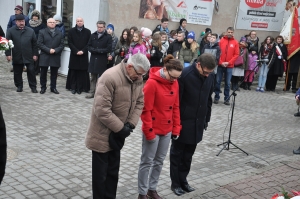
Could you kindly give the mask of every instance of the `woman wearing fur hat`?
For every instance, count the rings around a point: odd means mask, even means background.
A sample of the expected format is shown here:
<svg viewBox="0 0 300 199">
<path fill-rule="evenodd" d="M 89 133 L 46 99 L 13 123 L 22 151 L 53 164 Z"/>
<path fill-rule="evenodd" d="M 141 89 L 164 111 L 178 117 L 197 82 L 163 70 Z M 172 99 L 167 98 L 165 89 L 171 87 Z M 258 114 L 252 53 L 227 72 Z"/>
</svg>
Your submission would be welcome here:
<svg viewBox="0 0 300 199">
<path fill-rule="evenodd" d="M 195 33 L 192 31 L 190 31 L 187 37 L 187 40 L 183 42 L 182 47 L 180 50 L 179 55 L 179 59 L 182 65 L 186 67 L 190 65 L 194 62 L 195 59 L 197 59 L 198 55 L 199 46 L 195 40 Z"/>
<path fill-rule="evenodd" d="M 57 14 L 56 16 L 55 14 L 53 18 L 56 22 L 56 29 L 60 30 L 61 34 L 62 33 L 64 39 L 65 35 L 65 27 L 62 21 L 62 17 L 61 16 Z"/>
<path fill-rule="evenodd" d="M 235 63 L 234 62 L 234 67 L 232 71 L 232 76 L 231 80 L 232 86 L 232 90 L 236 90 L 238 91 L 240 90 L 238 86 L 239 79 L 244 76 L 244 70 L 247 69 L 248 65 L 248 51 L 247 46 L 246 39 L 247 38 L 243 37 L 240 39 L 239 46 L 240 54 Z"/>
<path fill-rule="evenodd" d="M 131 38 L 131 34 L 129 29 L 124 29 L 121 34 L 120 39 L 117 44 L 115 50 L 115 55 L 117 56 L 116 60 L 115 65 L 119 64 L 124 58 L 125 56 L 128 52 L 130 46 Z"/>
<path fill-rule="evenodd" d="M 29 22 L 29 27 L 33 29 L 35 33 L 36 37 L 36 39 L 38 39 L 39 33 L 39 31 L 45 28 L 46 26 L 42 21 L 40 13 L 38 10 L 33 10 L 31 14 L 31 18 Z M 35 73 L 37 76 L 40 72 L 40 68 L 38 62 L 39 61 L 34 61 Z"/>
<path fill-rule="evenodd" d="M 106 26 L 107 32 L 110 36 L 111 34 L 112 40 L 112 49 L 111 53 L 109 53 L 108 59 L 107 68 L 111 68 L 114 64 L 115 58 L 115 49 L 118 42 L 118 38 L 115 36 L 114 31 L 114 25 L 110 23 Z"/>
</svg>

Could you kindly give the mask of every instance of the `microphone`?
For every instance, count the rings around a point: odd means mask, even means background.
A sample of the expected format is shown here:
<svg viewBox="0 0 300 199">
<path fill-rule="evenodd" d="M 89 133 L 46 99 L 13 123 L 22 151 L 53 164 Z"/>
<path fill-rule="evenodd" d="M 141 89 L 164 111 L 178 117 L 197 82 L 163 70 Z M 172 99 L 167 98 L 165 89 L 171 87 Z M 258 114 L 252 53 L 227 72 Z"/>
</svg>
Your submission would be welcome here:
<svg viewBox="0 0 300 199">
<path fill-rule="evenodd" d="M 260 60 L 255 60 L 255 62 L 268 62 L 270 60 L 266 59 L 258 59 Z"/>
</svg>

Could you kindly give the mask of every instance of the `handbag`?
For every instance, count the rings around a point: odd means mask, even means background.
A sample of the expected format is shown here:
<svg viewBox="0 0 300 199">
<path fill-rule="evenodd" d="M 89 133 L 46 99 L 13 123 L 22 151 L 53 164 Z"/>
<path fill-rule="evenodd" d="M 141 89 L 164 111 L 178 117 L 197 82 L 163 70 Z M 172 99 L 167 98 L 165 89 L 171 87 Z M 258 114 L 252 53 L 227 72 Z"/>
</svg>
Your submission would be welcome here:
<svg viewBox="0 0 300 199">
<path fill-rule="evenodd" d="M 236 67 L 240 66 L 244 64 L 244 50 L 242 50 L 240 54 L 234 63 L 235 68 Z"/>
</svg>

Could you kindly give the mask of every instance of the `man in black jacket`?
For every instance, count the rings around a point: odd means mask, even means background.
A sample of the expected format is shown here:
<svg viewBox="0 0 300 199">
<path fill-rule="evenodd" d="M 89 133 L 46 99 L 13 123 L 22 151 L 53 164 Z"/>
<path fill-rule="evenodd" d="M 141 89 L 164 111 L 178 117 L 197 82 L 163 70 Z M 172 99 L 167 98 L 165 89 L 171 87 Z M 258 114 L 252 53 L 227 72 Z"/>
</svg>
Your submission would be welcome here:
<svg viewBox="0 0 300 199">
<path fill-rule="evenodd" d="M 170 45 L 168 49 L 167 54 L 171 54 L 175 57 L 174 58 L 178 59 L 179 55 L 179 52 L 182 46 L 182 44 L 184 41 L 185 37 L 185 33 L 183 31 L 179 31 L 177 34 L 177 39 L 175 40 Z"/>
<path fill-rule="evenodd" d="M 187 179 L 190 169 L 193 155 L 198 144 L 202 139 L 204 129 L 206 130 L 208 122 L 210 121 L 212 102 L 212 95 L 214 88 L 214 74 L 213 72 L 216 65 L 215 58 L 213 55 L 205 53 L 200 56 L 194 64 L 189 67 L 184 68 L 181 76 L 178 80 L 179 85 L 180 107 L 180 114 L 182 129 L 179 137 L 173 137 L 170 152 L 170 175 L 172 183 L 171 188 L 174 193 L 179 196 L 186 192 L 190 192 L 196 190 L 188 184 Z"/>
<path fill-rule="evenodd" d="M 105 71 L 107 69 L 108 59 L 112 50 L 112 39 L 111 35 L 109 35 L 105 29 L 106 22 L 102 21 L 98 21 L 97 24 L 97 31 L 93 33 L 92 34 L 89 40 L 88 45 L 88 51 L 91 53 L 89 66 L 88 68 L 88 72 L 91 73 L 90 88 L 90 93 L 85 97 L 88 98 L 94 98 L 95 91 L 96 87 L 97 78 L 101 76 Z"/>
<path fill-rule="evenodd" d="M 88 66 L 89 62 L 88 57 L 88 47 L 87 47 L 89 39 L 91 35 L 91 31 L 84 27 L 84 20 L 80 17 L 76 19 L 76 26 L 68 31 L 68 43 L 71 50 L 69 62 L 69 68 L 67 80 L 66 84 L 66 88 L 70 90 L 72 94 L 78 93 L 79 95 L 83 91 L 88 92 L 90 88 L 90 83 L 89 79 Z"/>
<path fill-rule="evenodd" d="M 1 106 L 0 109 L 0 186 L 5 173 L 5 169 L 7 156 L 7 148 L 6 135 L 6 131 L 5 124 L 2 113 Z"/>
<path fill-rule="evenodd" d="M 6 37 L 8 40 L 12 40 L 14 44 L 14 48 L 12 50 L 12 57 L 11 54 L 11 50 L 7 50 L 5 53 L 8 61 L 13 60 L 14 82 L 17 88 L 17 92 L 23 92 L 23 79 L 22 81 L 23 66 L 26 65 L 27 69 L 27 76 L 30 88 L 33 93 L 37 93 L 36 86 L 36 78 L 34 68 L 34 64 L 33 62 L 37 60 L 38 52 L 37 43 L 34 31 L 30 28 L 25 26 L 25 20 L 24 15 L 16 15 L 16 25 L 7 30 L 7 34 Z"/>
</svg>

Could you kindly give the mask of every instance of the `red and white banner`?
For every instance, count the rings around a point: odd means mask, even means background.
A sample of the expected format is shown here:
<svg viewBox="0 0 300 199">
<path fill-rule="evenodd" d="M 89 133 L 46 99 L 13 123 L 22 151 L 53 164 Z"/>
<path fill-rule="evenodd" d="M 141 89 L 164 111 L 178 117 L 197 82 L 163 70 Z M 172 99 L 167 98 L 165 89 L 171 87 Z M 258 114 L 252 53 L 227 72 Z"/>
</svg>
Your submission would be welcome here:
<svg viewBox="0 0 300 199">
<path fill-rule="evenodd" d="M 286 0 L 240 0 L 239 9 L 236 24 L 236 29 L 256 30 L 273 31 L 280 31 L 285 8 Z"/>
</svg>

